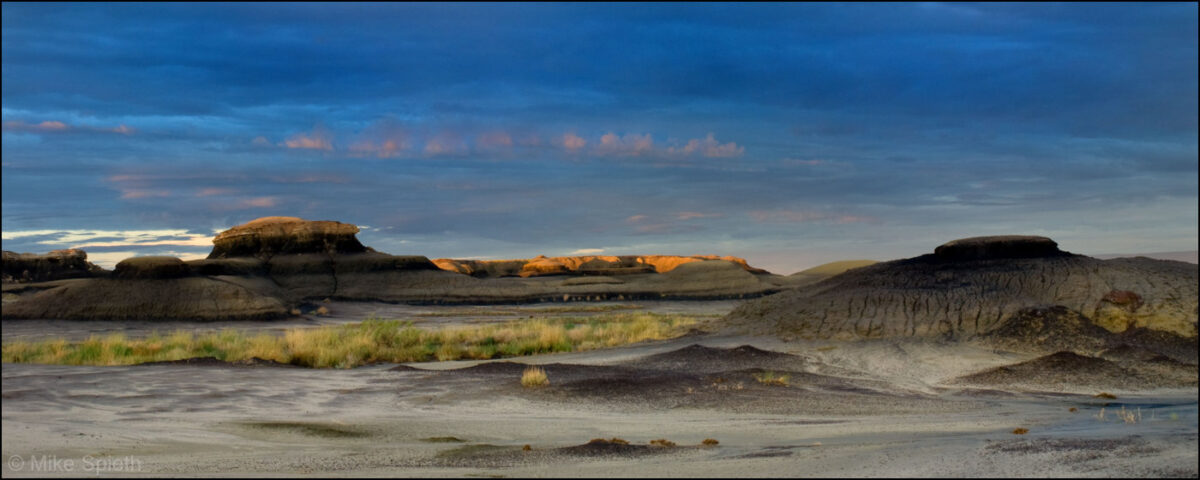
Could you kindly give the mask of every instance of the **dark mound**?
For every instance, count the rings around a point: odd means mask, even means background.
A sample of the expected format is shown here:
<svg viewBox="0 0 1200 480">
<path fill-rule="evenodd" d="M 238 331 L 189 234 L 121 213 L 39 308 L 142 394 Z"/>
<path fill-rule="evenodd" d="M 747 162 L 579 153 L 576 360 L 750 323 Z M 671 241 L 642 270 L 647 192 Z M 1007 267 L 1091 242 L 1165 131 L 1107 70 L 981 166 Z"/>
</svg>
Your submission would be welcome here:
<svg viewBox="0 0 1200 480">
<path fill-rule="evenodd" d="M 1076 311 L 1060 305 L 1032 307 L 1019 310 L 1002 322 L 999 326 L 987 333 L 983 337 L 1006 342 L 1056 349 L 1071 349 L 1085 346 L 1094 348 L 1104 345 L 1113 334 L 1107 330 L 1096 325 L 1088 318 Z"/>
<path fill-rule="evenodd" d="M 696 372 L 706 372 L 755 368 L 798 369 L 804 365 L 803 358 L 793 355 L 763 350 L 747 345 L 726 349 L 708 347 L 697 344 L 693 344 L 678 350 L 652 355 L 628 362 L 628 364 L 650 369 Z"/>
<path fill-rule="evenodd" d="M 1152 388 L 1163 386 L 1160 381 L 1145 377 L 1105 359 L 1080 355 L 1072 352 L 1059 352 L 1016 364 L 999 367 L 960 377 L 951 383 L 997 386 L 1028 386 L 1041 388 L 1132 389 Z"/>
<path fill-rule="evenodd" d="M 188 265 L 178 258 L 166 256 L 147 256 L 143 257 L 134 257 L 123 260 L 116 265 L 113 276 L 120 279 L 172 279 L 186 277 L 191 273 Z"/>
<path fill-rule="evenodd" d="M 99 267 L 87 261 L 87 254 L 83 250 L 73 249 L 51 251 L 45 254 L 19 253 L 4 250 L 0 259 L 0 269 L 2 269 L 2 282 L 9 283 L 40 282 L 72 278 L 81 278 L 101 275 L 105 272 Z"/>
<path fill-rule="evenodd" d="M 1023 309 L 1059 304 L 1077 312 L 1109 331 L 1120 332 L 1135 326 L 1171 332 L 1190 338 L 1196 338 L 1197 303 L 1200 296 L 1200 271 L 1195 264 L 1137 258 L 1104 261 L 1059 251 L 1049 242 L 1021 237 L 1016 240 L 967 239 L 942 246 L 939 253 L 856 268 L 804 288 L 794 289 L 744 303 L 724 318 L 735 332 L 795 336 L 803 338 L 847 338 L 908 336 L 962 339 L 990 332 Z"/>
<path fill-rule="evenodd" d="M 946 243 L 936 248 L 933 254 L 939 259 L 952 261 L 1027 258 L 1066 256 L 1071 254 L 1059 250 L 1056 242 L 1046 237 L 1009 235 L 1010 236 L 992 236 L 976 237 L 954 240 Z"/>
<path fill-rule="evenodd" d="M 1139 327 L 1135 327 L 1114 336 L 1109 340 L 1109 345 L 1113 348 L 1127 346 L 1149 351 L 1166 356 L 1179 362 L 1194 366 L 1198 364 L 1198 346 L 1196 337 L 1188 338 L 1168 332 Z"/>
<path fill-rule="evenodd" d="M 668 447 L 645 445 L 636 445 L 625 442 L 600 439 L 594 439 L 582 445 L 558 448 L 557 452 L 569 455 L 594 457 L 599 456 L 638 456 L 650 454 L 669 453 L 675 451 L 677 447 Z"/>
<path fill-rule="evenodd" d="M 213 240 L 214 248 L 208 258 L 255 257 L 267 259 L 280 254 L 325 253 L 362 253 L 368 250 L 354 237 L 359 231 L 358 226 L 332 221 L 309 221 L 294 217 L 264 217 L 232 228 L 217 235 Z"/>
</svg>

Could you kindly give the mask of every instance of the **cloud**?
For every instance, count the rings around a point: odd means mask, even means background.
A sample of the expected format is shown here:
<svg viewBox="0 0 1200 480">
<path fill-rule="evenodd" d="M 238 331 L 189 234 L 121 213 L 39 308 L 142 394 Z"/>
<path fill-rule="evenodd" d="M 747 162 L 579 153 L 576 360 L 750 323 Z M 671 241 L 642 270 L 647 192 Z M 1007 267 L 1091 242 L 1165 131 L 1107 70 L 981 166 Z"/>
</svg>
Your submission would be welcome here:
<svg viewBox="0 0 1200 480">
<path fill-rule="evenodd" d="M 227 188 L 209 187 L 207 188 L 201 188 L 197 191 L 196 196 L 198 197 L 221 196 L 231 195 L 231 194 L 235 193 L 235 189 Z"/>
<path fill-rule="evenodd" d="M 831 213 L 807 210 L 762 210 L 752 211 L 747 214 L 758 223 L 794 223 L 827 222 L 842 224 L 872 222 L 876 220 L 872 217 Z"/>
<path fill-rule="evenodd" d="M 606 250 L 602 248 L 585 248 L 581 249 L 577 249 L 569 253 L 572 255 L 593 255 L 602 253 Z"/>
<path fill-rule="evenodd" d="M 691 139 L 683 147 L 669 147 L 668 152 L 673 154 L 692 155 L 698 153 L 706 157 L 721 158 L 727 158 L 741 156 L 744 152 L 744 147 L 738 145 L 734 142 L 730 142 L 722 144 L 715 139 L 715 135 L 709 132 L 704 139 Z"/>
<path fill-rule="evenodd" d="M 514 143 L 512 138 L 509 134 L 502 131 L 485 132 L 476 138 L 476 145 L 481 148 L 486 149 L 496 149 L 512 147 Z"/>
<path fill-rule="evenodd" d="M 283 146 L 292 149 L 308 149 L 329 151 L 333 151 L 332 134 L 325 128 L 318 126 L 310 133 L 298 133 L 290 137 L 283 142 Z"/>
<path fill-rule="evenodd" d="M 266 196 L 268 197 L 256 197 L 247 199 L 240 201 L 237 205 L 242 208 L 246 209 L 255 208 L 268 208 L 275 207 L 279 203 L 277 197 Z"/>
<path fill-rule="evenodd" d="M 567 150 L 576 151 L 583 148 L 587 143 L 585 139 L 573 133 L 565 133 L 562 138 L 562 144 Z"/>
<path fill-rule="evenodd" d="M 130 135 L 134 133 L 134 129 L 123 124 L 113 127 L 81 126 L 73 126 L 61 121 L 44 121 L 34 124 L 28 123 L 22 120 L 15 120 L 3 122 L 3 130 L 7 131 L 11 131 L 35 133 L 47 133 L 68 132 L 72 131 L 81 132 L 114 133 L 125 135 Z"/>
<path fill-rule="evenodd" d="M 140 189 L 136 188 L 130 188 L 128 189 L 121 189 L 121 194 L 120 198 L 125 199 L 157 198 L 171 197 L 171 193 L 166 190 Z"/>
<path fill-rule="evenodd" d="M 611 132 L 602 136 L 599 143 L 595 148 L 595 153 L 603 155 L 623 155 L 636 156 L 654 152 L 654 147 L 653 140 L 650 134 L 635 134 L 631 133 L 627 134 L 622 137 Z"/>
<path fill-rule="evenodd" d="M 461 155 L 468 152 L 468 147 L 465 141 L 456 134 L 448 132 L 444 132 L 426 141 L 423 151 L 426 156 Z"/>
<path fill-rule="evenodd" d="M 707 218 L 720 218 L 725 216 L 724 214 L 718 213 L 685 212 L 681 212 L 676 215 L 676 219 L 683 220 L 688 220 L 700 218 L 700 219 Z"/>
</svg>

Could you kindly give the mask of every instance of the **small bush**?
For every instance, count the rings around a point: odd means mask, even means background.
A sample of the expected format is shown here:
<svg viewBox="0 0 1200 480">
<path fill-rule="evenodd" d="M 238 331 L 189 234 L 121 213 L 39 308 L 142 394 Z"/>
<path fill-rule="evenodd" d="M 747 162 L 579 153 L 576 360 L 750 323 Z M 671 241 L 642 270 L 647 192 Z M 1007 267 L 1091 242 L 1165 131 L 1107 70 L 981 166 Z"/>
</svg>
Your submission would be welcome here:
<svg viewBox="0 0 1200 480">
<path fill-rule="evenodd" d="M 1017 428 L 1012 431 L 1013 434 L 1022 435 L 1026 434 L 1030 431 L 1029 430 L 1025 428 Z"/>
<path fill-rule="evenodd" d="M 549 381 L 545 371 L 539 367 L 531 367 L 526 368 L 523 373 L 521 379 L 521 384 L 525 387 L 539 387 L 548 385 Z"/>
<path fill-rule="evenodd" d="M 1070 409 L 1069 407 L 1069 412 L 1074 413 L 1078 411 L 1079 410 L 1075 407 L 1071 407 Z"/>
<path fill-rule="evenodd" d="M 531 445 L 527 444 L 524 444 L 522 448 L 523 451 L 531 451 L 532 449 Z"/>
<path fill-rule="evenodd" d="M 676 443 L 666 439 L 657 439 L 649 441 L 650 445 L 664 447 L 675 447 Z"/>
<path fill-rule="evenodd" d="M 1115 399 L 1118 397 L 1108 392 L 1100 392 L 1094 396 L 1094 398 L 1109 399 Z"/>
<path fill-rule="evenodd" d="M 714 446 L 719 444 L 719 441 L 715 439 L 711 438 L 705 438 L 701 443 L 705 446 Z"/>
</svg>

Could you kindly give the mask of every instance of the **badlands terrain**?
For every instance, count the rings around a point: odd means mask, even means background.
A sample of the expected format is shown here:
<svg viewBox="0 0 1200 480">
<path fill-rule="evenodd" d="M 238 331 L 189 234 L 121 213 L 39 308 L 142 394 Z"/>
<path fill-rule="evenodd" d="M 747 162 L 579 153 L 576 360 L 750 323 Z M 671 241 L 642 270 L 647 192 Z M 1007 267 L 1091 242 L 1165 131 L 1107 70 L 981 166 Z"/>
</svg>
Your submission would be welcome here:
<svg viewBox="0 0 1200 480">
<path fill-rule="evenodd" d="M 1197 265 L 1143 258 L 1098 259 L 1069 253 L 1044 236 L 979 237 L 948 242 L 919 257 L 883 262 L 846 260 L 784 277 L 758 269 L 737 258 L 714 256 L 595 256 L 483 261 L 388 255 L 361 245 L 354 225 L 270 216 L 218 234 L 210 258 L 192 261 L 158 257 L 127 259 L 110 272 L 91 265 L 81 250 L 35 254 L 3 253 L 3 476 L 518 476 L 1084 476 L 1195 477 L 1197 473 Z M 354 350 L 312 341 L 312 337 L 363 341 Z M 529 366 L 539 366 L 545 381 L 528 380 Z M 529 340 L 519 336 L 529 324 L 542 328 Z"/>
</svg>

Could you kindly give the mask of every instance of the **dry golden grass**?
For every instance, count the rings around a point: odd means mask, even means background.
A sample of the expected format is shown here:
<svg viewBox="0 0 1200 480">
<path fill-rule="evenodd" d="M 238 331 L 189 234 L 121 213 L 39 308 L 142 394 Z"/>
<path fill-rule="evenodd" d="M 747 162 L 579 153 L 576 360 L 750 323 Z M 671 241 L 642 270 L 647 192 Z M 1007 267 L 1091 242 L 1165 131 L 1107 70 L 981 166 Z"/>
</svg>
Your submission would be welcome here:
<svg viewBox="0 0 1200 480">
<path fill-rule="evenodd" d="M 523 372 L 521 378 L 521 384 L 525 387 L 540 387 L 549 385 L 549 380 L 544 370 L 539 367 L 531 367 L 526 368 Z"/>
<path fill-rule="evenodd" d="M 791 376 L 787 374 L 781 374 L 770 371 L 765 371 L 765 372 L 754 374 L 755 379 L 760 383 L 768 385 L 781 386 L 787 386 Z"/>
<path fill-rule="evenodd" d="M 1022 435 L 1026 434 L 1030 431 L 1026 428 L 1017 428 L 1012 431 L 1013 434 Z"/>
<path fill-rule="evenodd" d="M 3 345 L 2 362 L 80 365 L 122 365 L 205 357 L 232 362 L 245 361 L 255 358 L 314 368 L 347 368 L 379 362 L 397 363 L 435 360 L 481 359 L 596 349 L 650 340 L 662 340 L 682 335 L 699 322 L 695 317 L 638 312 L 587 317 L 550 317 L 519 320 L 496 324 L 429 329 L 417 328 L 405 321 L 371 319 L 357 324 L 290 329 L 279 335 L 232 330 L 202 334 L 180 330 L 165 336 L 156 332 L 141 339 L 129 339 L 119 334 L 73 342 L 60 339 L 31 342 L 11 342 Z"/>
</svg>

